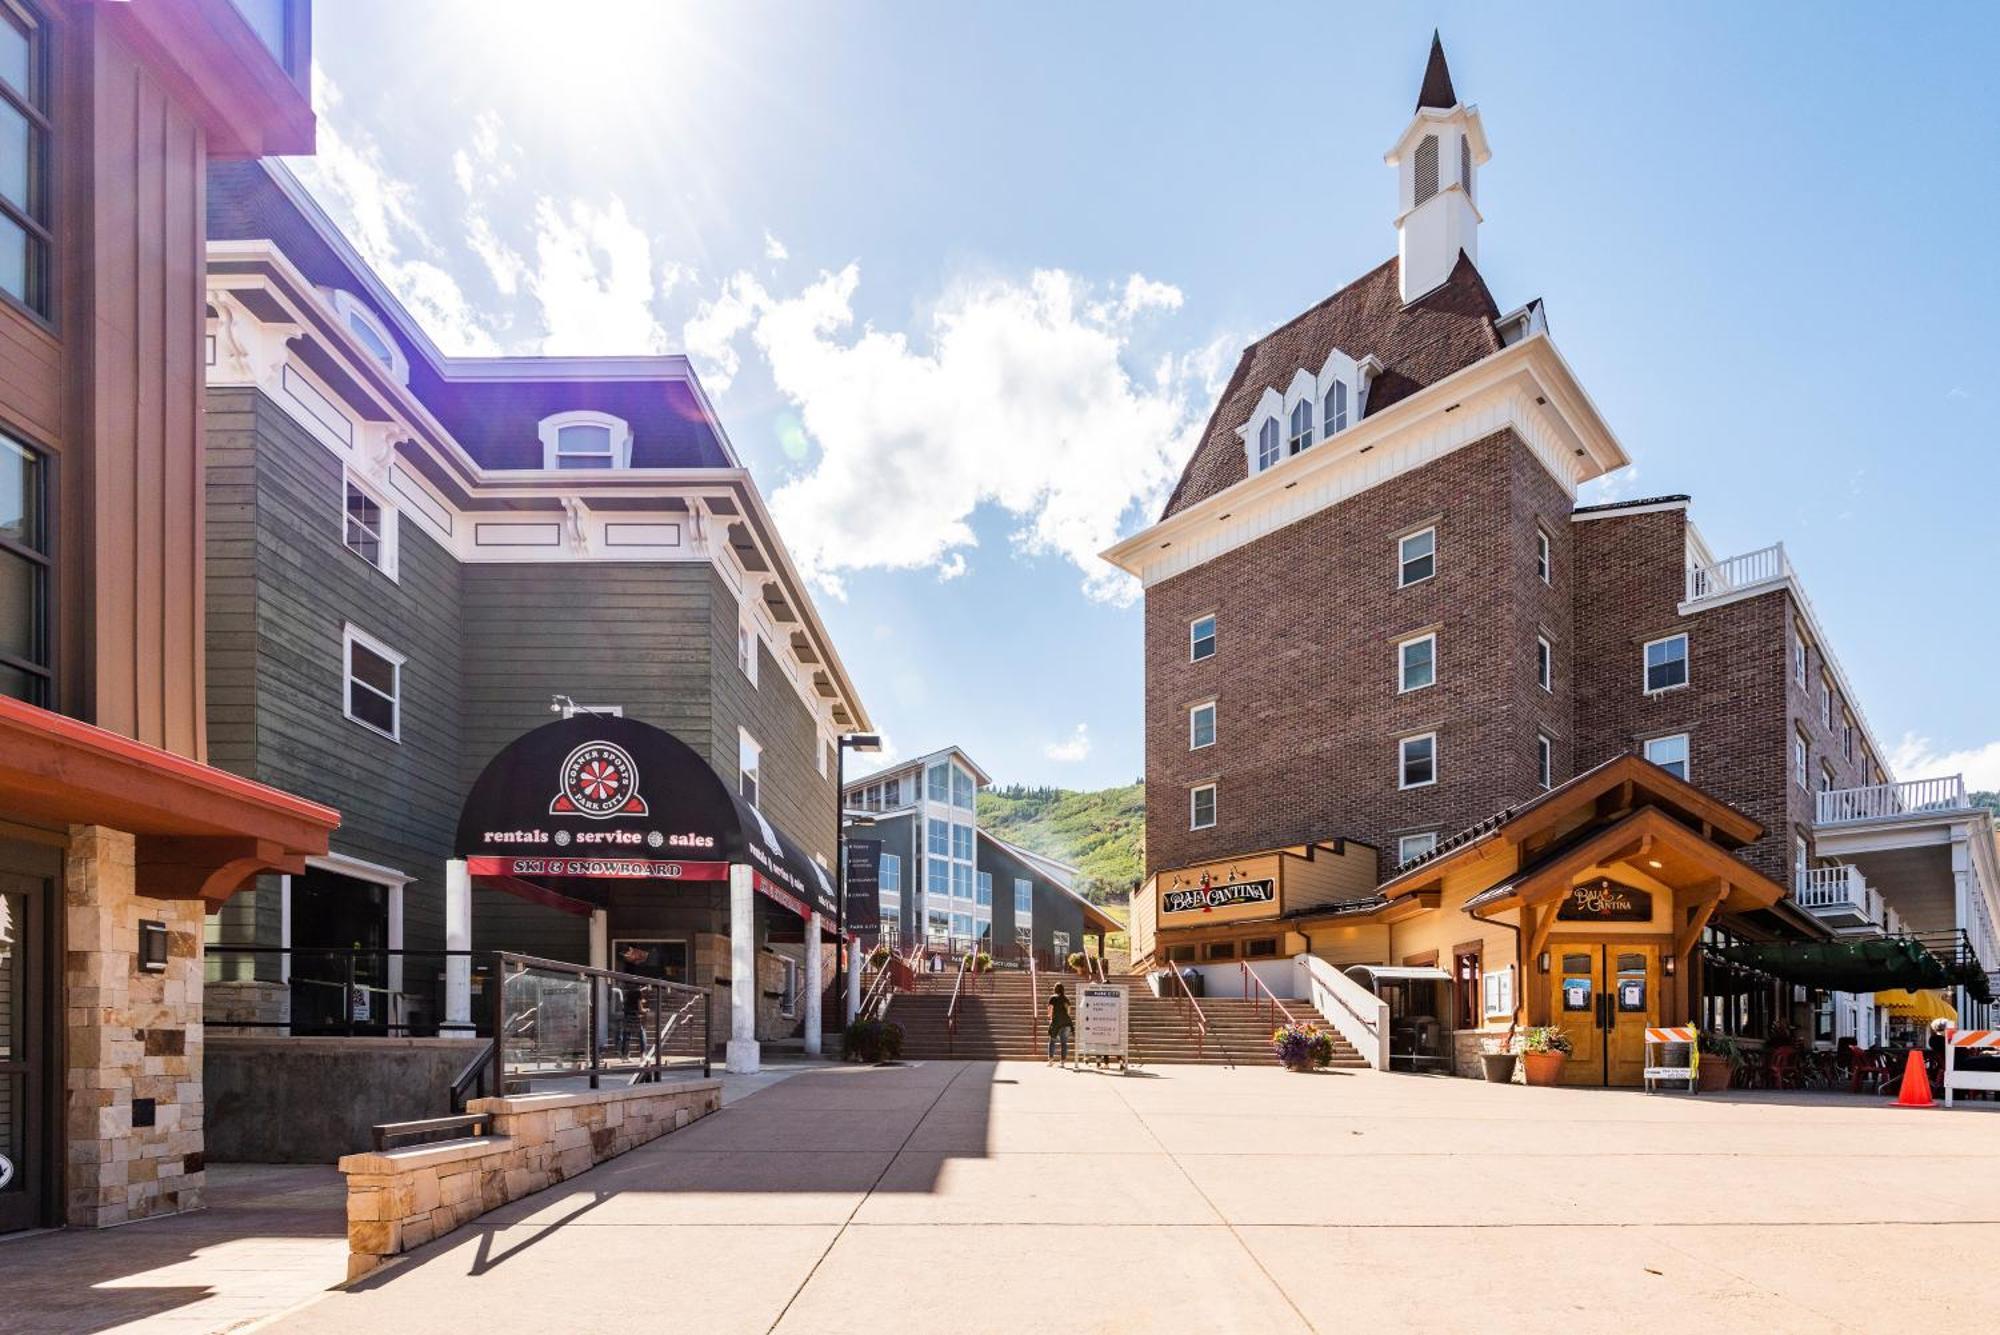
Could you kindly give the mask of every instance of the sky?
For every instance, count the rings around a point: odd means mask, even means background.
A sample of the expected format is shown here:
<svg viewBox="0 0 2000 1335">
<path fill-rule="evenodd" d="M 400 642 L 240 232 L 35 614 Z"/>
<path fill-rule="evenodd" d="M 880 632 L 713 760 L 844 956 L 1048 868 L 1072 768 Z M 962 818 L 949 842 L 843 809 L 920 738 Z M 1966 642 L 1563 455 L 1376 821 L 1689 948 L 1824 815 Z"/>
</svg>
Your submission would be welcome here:
<svg viewBox="0 0 2000 1335">
<path fill-rule="evenodd" d="M 315 7 L 319 155 L 292 165 L 442 348 L 450 354 L 687 353 L 773 513 L 892 758 L 960 744 L 1000 782 L 1094 787 L 1133 781 L 1143 770 L 1140 590 L 1095 554 L 1155 519 L 1243 346 L 1394 254 L 1394 176 L 1381 157 L 1409 121 L 1433 26 L 1441 29 L 1459 97 L 1480 107 L 1494 156 L 1482 173 L 1481 270 L 1502 309 L 1544 298 L 1553 338 L 1636 463 L 1586 488 L 1585 502 L 1683 491 L 1719 556 L 1782 542 L 1899 778 L 1964 770 L 1977 787 L 2000 788 L 1995 577 L 2000 568 L 1998 171 L 2000 6 L 1946 4 L 1887 17 L 1862 5 L 1139 4 L 675 3 L 500 0 L 340 0 Z"/>
</svg>

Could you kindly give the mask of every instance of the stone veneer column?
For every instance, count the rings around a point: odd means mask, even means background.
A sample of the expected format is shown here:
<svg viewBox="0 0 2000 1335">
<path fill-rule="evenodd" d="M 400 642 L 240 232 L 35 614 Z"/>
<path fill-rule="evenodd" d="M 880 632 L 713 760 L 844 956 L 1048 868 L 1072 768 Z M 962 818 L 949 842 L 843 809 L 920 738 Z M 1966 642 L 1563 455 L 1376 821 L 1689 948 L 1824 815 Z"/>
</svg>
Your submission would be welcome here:
<svg viewBox="0 0 2000 1335">
<path fill-rule="evenodd" d="M 66 1221 L 71 1226 L 98 1227 L 201 1207 L 203 1187 L 202 1025 L 203 905 L 199 900 L 153 900 L 138 894 L 133 835 L 101 826 L 73 826 L 65 866 L 64 1012 L 68 1038 L 65 1105 Z M 137 965 L 140 921 L 162 921 L 167 928 L 168 956 L 165 972 L 141 973 Z M 136 1110 L 141 1122 L 150 1101 L 151 1125 L 134 1126 Z"/>
</svg>

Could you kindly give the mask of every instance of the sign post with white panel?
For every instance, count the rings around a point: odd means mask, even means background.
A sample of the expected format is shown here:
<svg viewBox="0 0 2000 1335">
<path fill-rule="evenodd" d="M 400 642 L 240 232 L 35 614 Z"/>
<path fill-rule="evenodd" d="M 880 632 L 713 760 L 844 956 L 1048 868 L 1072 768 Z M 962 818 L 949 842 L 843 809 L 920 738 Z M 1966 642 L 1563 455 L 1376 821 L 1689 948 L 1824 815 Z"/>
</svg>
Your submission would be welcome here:
<svg viewBox="0 0 2000 1335">
<path fill-rule="evenodd" d="M 1105 1063 L 1115 1059 L 1123 1071 L 1129 1061 L 1129 1009 L 1127 988 L 1112 984 L 1085 984 L 1080 990 L 1078 1010 L 1078 1061 L 1096 1060 Z"/>
</svg>

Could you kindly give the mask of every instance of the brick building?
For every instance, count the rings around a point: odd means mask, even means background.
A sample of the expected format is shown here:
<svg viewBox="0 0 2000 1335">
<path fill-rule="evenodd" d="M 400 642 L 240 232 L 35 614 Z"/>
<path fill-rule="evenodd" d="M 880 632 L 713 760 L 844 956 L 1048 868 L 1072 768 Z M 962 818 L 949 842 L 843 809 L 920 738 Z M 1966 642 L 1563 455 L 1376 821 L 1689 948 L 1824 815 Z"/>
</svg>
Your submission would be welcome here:
<svg viewBox="0 0 2000 1335">
<path fill-rule="evenodd" d="M 1147 870 L 1134 921 L 1157 922 L 1166 885 L 1272 850 L 1346 841 L 1374 847 L 1384 881 L 1453 844 L 1455 837 L 1628 753 L 1637 753 L 1751 819 L 1757 833 L 1730 850 L 1737 861 L 1793 893 L 1753 908 L 1739 899 L 1707 929 L 1714 947 L 1822 940 L 1838 932 L 1922 931 L 1946 967 L 1995 962 L 1993 859 L 1968 825 L 1944 903 L 1919 924 L 1900 921 L 1892 889 L 1829 873 L 1820 834 L 1856 794 L 1894 789 L 1880 747 L 1782 546 L 1718 559 L 1692 522 L 1686 495 L 1578 507 L 1578 488 L 1630 462 L 1553 342 L 1541 300 L 1503 308 L 1478 271 L 1478 178 L 1491 156 L 1478 109 L 1458 101 L 1440 44 L 1434 43 L 1413 120 L 1385 157 L 1396 173 L 1398 254 L 1246 348 L 1158 522 L 1105 554 L 1145 584 Z M 1867 1039 L 1881 1018 L 1856 998 L 1801 986 L 1749 1001 L 1716 999 L 1705 1019 L 1732 1030 L 1780 1018 Z M 1206 961 L 1206 940 L 1175 941 L 1161 922 L 1154 953 Z M 1217 938 L 1218 959 L 1237 959 L 1240 940 Z M 1927 895 L 1905 885 L 1912 911 Z M 1838 879 L 1833 897 L 1808 890 Z"/>
</svg>

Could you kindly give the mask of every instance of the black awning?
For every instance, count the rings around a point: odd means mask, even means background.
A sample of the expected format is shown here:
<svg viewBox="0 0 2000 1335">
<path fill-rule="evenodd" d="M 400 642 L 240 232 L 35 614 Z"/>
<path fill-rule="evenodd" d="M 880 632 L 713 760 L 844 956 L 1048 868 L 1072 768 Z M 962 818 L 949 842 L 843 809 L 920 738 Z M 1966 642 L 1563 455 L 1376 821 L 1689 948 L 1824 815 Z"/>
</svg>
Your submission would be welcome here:
<svg viewBox="0 0 2000 1335">
<path fill-rule="evenodd" d="M 1862 993 L 1901 988 L 1911 990 L 1984 985 L 1984 975 L 1975 968 L 1968 970 L 1942 961 L 1921 943 L 1905 936 L 1846 941 L 1786 942 L 1728 945 L 1713 952 L 1725 963 L 1762 971 L 1784 981 L 1818 989 Z"/>
<path fill-rule="evenodd" d="M 454 853 L 472 863 L 474 872 L 510 889 L 509 882 L 543 887 L 587 904 L 600 900 L 588 888 L 609 880 L 718 881 L 732 862 L 752 867 L 760 892 L 801 914 L 816 910 L 831 918 L 836 906 L 831 877 L 790 837 L 736 793 L 695 750 L 658 727 L 628 718 L 580 713 L 533 730 L 513 741 L 489 762 L 467 796 L 457 830 Z"/>
</svg>

